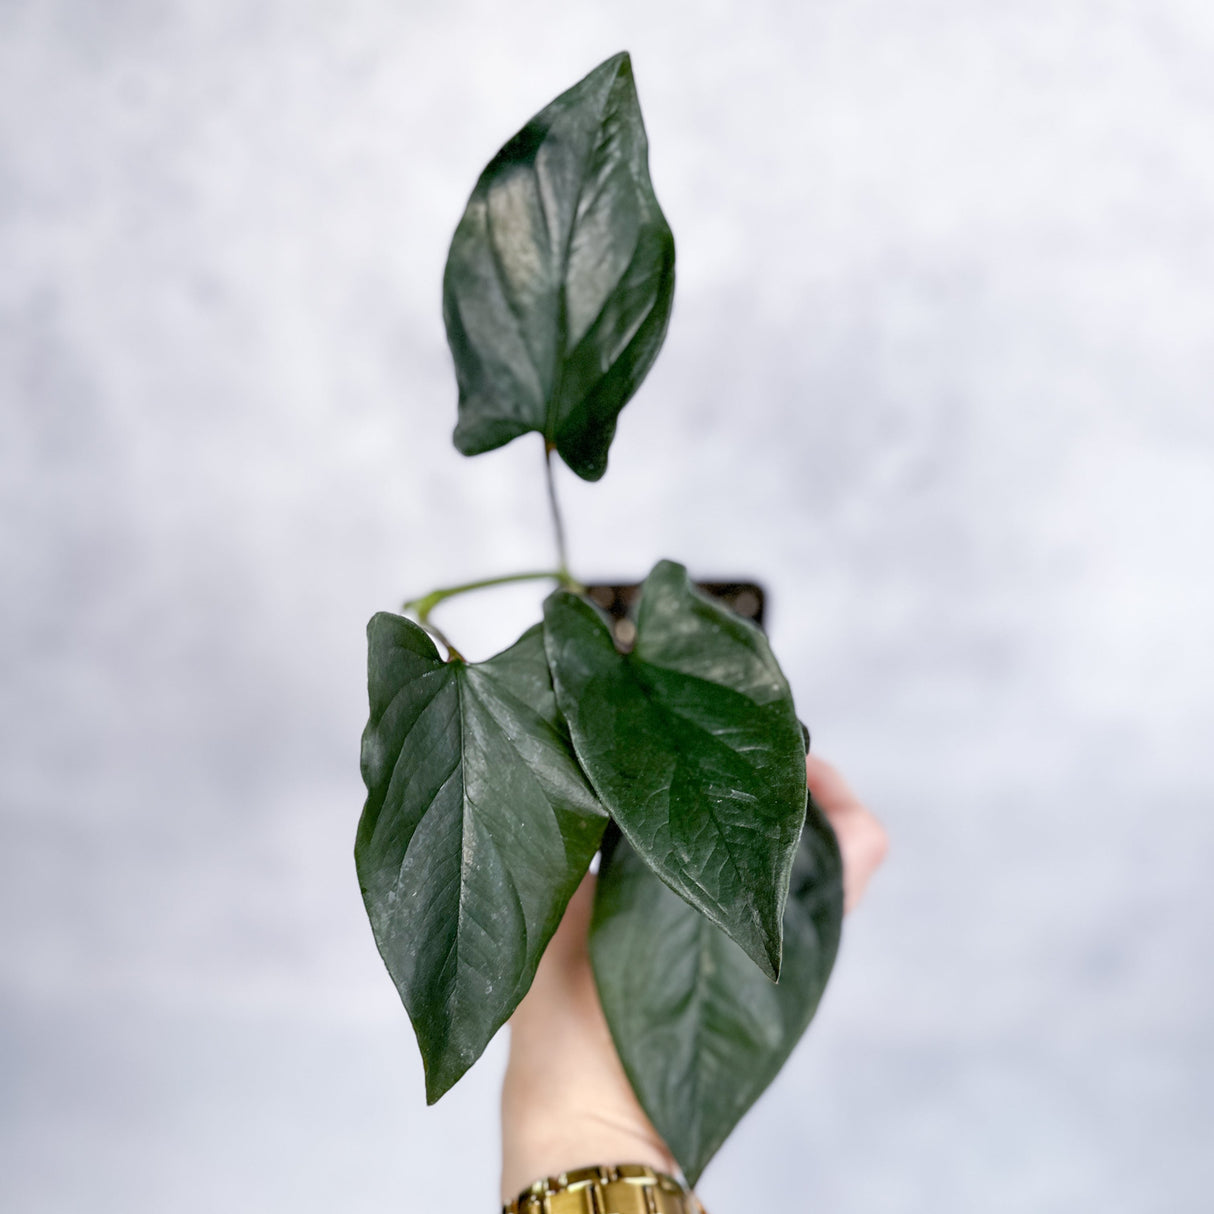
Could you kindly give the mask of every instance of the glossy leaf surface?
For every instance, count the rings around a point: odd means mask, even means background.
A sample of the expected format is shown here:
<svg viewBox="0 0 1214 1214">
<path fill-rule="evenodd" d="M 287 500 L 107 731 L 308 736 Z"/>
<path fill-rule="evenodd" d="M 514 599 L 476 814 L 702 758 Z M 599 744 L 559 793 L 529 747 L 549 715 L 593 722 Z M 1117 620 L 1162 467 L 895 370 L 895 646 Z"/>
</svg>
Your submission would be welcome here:
<svg viewBox="0 0 1214 1214">
<path fill-rule="evenodd" d="M 643 1107 L 692 1184 L 753 1102 L 772 1081 L 814 1015 L 837 953 L 843 910 L 841 862 L 833 831 L 821 812 L 811 802 L 794 866 L 784 917 L 784 959 L 779 983 L 774 985 L 728 937 L 659 881 L 622 838 L 607 854 L 600 869 L 591 934 L 591 958 L 603 1007 L 624 1068 Z"/>
<path fill-rule="evenodd" d="M 721 927 L 773 978 L 779 971 L 782 911 L 805 808 L 805 748 L 789 689 L 761 631 L 694 591 L 682 566 L 664 561 L 656 566 L 643 586 L 633 652 L 618 653 L 603 618 L 588 603 L 565 591 L 554 592 L 545 603 L 545 642 L 560 710 L 568 722 L 576 754 L 600 798 L 638 854 L 669 886 Z"/>
<path fill-rule="evenodd" d="M 362 773 L 369 792 L 357 834 L 355 856 L 363 896 L 379 949 L 412 1021 L 424 1059 L 428 1101 L 438 1099 L 471 1066 L 529 988 L 538 961 L 601 838 L 607 819 L 577 764 L 556 707 L 538 624 L 502 654 L 484 663 L 444 662 L 426 632 L 405 618 L 381 612 L 368 625 L 370 718 L 362 742 Z"/>
<path fill-rule="evenodd" d="M 481 175 L 452 241 L 444 278 L 444 316 L 459 386 L 459 418 L 453 442 L 466 456 L 489 451 L 526 432 L 538 431 L 580 477 L 596 481 L 604 472 L 619 413 L 644 379 L 664 339 L 674 295 L 674 243 L 649 181 L 647 141 L 627 53 L 609 59 L 539 113 L 503 147 Z"/>
</svg>

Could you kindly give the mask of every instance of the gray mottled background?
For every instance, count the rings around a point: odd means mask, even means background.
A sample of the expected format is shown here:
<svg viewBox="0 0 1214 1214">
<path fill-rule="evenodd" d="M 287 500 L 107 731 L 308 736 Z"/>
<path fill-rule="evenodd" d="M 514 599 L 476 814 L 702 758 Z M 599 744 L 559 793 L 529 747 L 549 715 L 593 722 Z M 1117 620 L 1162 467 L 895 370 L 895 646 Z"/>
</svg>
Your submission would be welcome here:
<svg viewBox="0 0 1214 1214">
<path fill-rule="evenodd" d="M 829 0 L 662 3 L 152 0 L 0 3 L 0 1205 L 19 1214 L 443 1209 L 451 1172 L 473 1186 L 459 1208 L 494 1208 L 501 1041 L 439 1107 L 425 1109 L 417 1050 L 364 922 L 349 852 L 359 808 L 365 618 L 413 591 L 550 560 L 537 441 L 466 462 L 449 446 L 455 395 L 440 321 L 439 282 L 448 239 L 479 168 L 531 113 L 612 51 L 632 49 L 651 137 L 654 180 L 680 244 L 679 294 L 666 352 L 622 422 L 608 477 L 596 487 L 563 477 L 576 570 L 587 576 L 641 575 L 658 555 L 682 559 L 699 575 L 754 573 L 770 585 L 772 634 L 816 739 L 890 825 L 890 865 L 853 921 L 824 1010 L 788 1068 L 711 1168 L 702 1188 L 712 1209 L 902 1214 L 1198 1213 L 1214 1202 L 1214 817 L 1214 342 L 1214 7 L 1205 0 Z M 511 639 L 536 614 L 538 590 L 453 606 L 442 620 L 473 656 Z"/>
</svg>

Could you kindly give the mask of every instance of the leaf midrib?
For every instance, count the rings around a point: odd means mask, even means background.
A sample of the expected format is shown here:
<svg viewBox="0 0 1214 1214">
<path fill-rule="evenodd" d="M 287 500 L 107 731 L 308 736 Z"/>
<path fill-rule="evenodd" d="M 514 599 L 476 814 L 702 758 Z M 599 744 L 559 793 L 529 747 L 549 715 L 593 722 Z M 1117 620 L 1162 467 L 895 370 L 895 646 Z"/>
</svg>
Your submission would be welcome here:
<svg viewBox="0 0 1214 1214">
<path fill-rule="evenodd" d="M 659 696 L 654 696 L 639 672 L 644 663 L 630 661 L 631 655 L 625 655 L 623 667 L 649 706 L 657 712 L 685 723 L 711 741 L 713 746 L 732 754 L 737 754 L 708 729 L 692 718 L 686 716 Z M 735 875 L 738 888 L 745 892 L 744 904 L 747 908 L 750 924 L 757 932 L 758 939 L 766 943 L 767 933 L 756 903 L 750 895 L 750 885 L 740 868 L 734 854 L 734 849 L 729 846 L 716 813 L 715 804 L 712 798 L 706 798 L 713 825 L 728 862 Z M 724 920 L 729 921 L 729 908 L 723 906 L 697 881 L 691 889 Z M 668 781 L 664 787 L 669 805 L 672 785 Z M 671 773 L 678 769 L 679 759 L 676 754 L 675 767 Z M 619 822 L 623 831 L 625 823 Z"/>
<path fill-rule="evenodd" d="M 567 359 L 568 329 L 567 274 L 573 238 L 578 225 L 578 219 L 588 166 L 597 149 L 602 125 L 602 115 L 607 108 L 620 75 L 620 67 L 626 60 L 621 60 L 613 72 L 604 92 L 602 105 L 596 110 L 594 134 L 582 159 L 578 175 L 578 186 L 558 265 L 559 279 L 557 307 L 557 340 L 554 347 L 554 368 L 550 381 L 553 387 L 545 409 L 544 440 L 550 446 L 555 445 L 558 420 L 557 407 L 562 397 Z M 550 229 L 546 214 L 545 224 Z"/>
<path fill-rule="evenodd" d="M 527 708 L 524 703 L 502 689 L 492 674 L 484 670 L 468 667 L 454 671 L 457 694 L 457 715 L 459 719 L 459 742 L 456 762 L 442 786 L 458 771 L 460 775 L 460 864 L 456 914 L 457 927 L 440 971 L 440 978 L 454 963 L 455 973 L 447 990 L 447 998 L 451 999 L 459 985 L 461 966 L 479 973 L 475 966 L 461 960 L 459 952 L 466 922 L 475 922 L 467 910 L 469 902 L 467 880 L 471 867 L 465 860 L 465 843 L 470 833 L 474 833 L 478 804 L 469 794 L 465 772 L 467 750 L 464 740 L 469 734 L 469 707 L 465 699 L 474 699 L 496 731 L 498 736 L 517 757 L 519 767 L 551 817 L 552 828 L 564 838 L 553 801 L 516 744 L 508 724 L 510 704 L 506 703 L 507 696 L 514 704 Z M 529 966 L 534 946 L 527 917 L 510 863 L 497 847 L 491 832 L 483 832 L 482 841 L 496 850 L 505 877 L 515 901 L 524 931 L 522 947 L 524 975 Z M 492 685 L 494 695 L 489 695 L 467 685 L 469 679 L 486 678 Z M 550 733 L 550 741 L 559 741 L 559 736 L 549 723 L 531 709 L 526 710 Z M 481 808 L 480 813 L 488 818 L 488 813 Z M 435 795 L 426 812 L 434 805 Z"/>
</svg>

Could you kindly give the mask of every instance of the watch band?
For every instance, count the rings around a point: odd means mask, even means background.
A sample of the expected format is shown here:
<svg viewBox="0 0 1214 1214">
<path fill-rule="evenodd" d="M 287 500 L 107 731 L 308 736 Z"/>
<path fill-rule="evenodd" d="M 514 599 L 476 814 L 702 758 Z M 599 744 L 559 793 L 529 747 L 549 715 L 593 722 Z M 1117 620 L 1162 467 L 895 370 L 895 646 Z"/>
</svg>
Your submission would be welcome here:
<svg viewBox="0 0 1214 1214">
<path fill-rule="evenodd" d="M 673 1177 L 639 1164 L 587 1167 L 538 1180 L 503 1207 L 503 1214 L 705 1214 L 693 1193 Z"/>
</svg>

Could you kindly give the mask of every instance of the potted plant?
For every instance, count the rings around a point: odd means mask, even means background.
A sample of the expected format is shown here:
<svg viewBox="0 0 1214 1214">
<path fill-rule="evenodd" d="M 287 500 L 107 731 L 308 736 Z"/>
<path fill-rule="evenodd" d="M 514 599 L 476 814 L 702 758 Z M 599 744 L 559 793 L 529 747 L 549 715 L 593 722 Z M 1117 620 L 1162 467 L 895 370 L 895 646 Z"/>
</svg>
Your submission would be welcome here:
<svg viewBox="0 0 1214 1214">
<path fill-rule="evenodd" d="M 589 948 L 599 994 L 621 1061 L 641 1104 L 692 1184 L 749 1106 L 770 1083 L 814 1014 L 837 952 L 842 914 L 841 864 L 832 829 L 805 791 L 806 745 L 787 681 L 756 622 L 755 588 L 732 587 L 734 609 L 693 585 L 679 563 L 659 561 L 635 596 L 589 587 L 571 573 L 551 474 L 554 455 L 589 482 L 603 476 L 618 415 L 643 380 L 664 341 L 674 293 L 674 242 L 649 179 L 647 142 L 628 54 L 617 54 L 552 102 L 510 139 L 480 175 L 451 243 L 442 303 L 459 389 L 455 446 L 467 456 L 489 451 L 532 431 L 541 435 L 558 555 L 553 571 L 487 578 L 413 599 L 402 614 L 377 613 L 368 624 L 370 717 L 362 741 L 362 771 L 368 793 L 354 847 L 360 885 L 377 944 L 412 1022 L 424 1061 L 427 1101 L 435 1102 L 466 1072 L 525 995 L 566 904 L 597 853 L 601 858 Z M 547 577 L 555 584 L 538 622 L 493 659 L 468 663 L 430 616 L 451 595 L 511 581 Z"/>
</svg>

